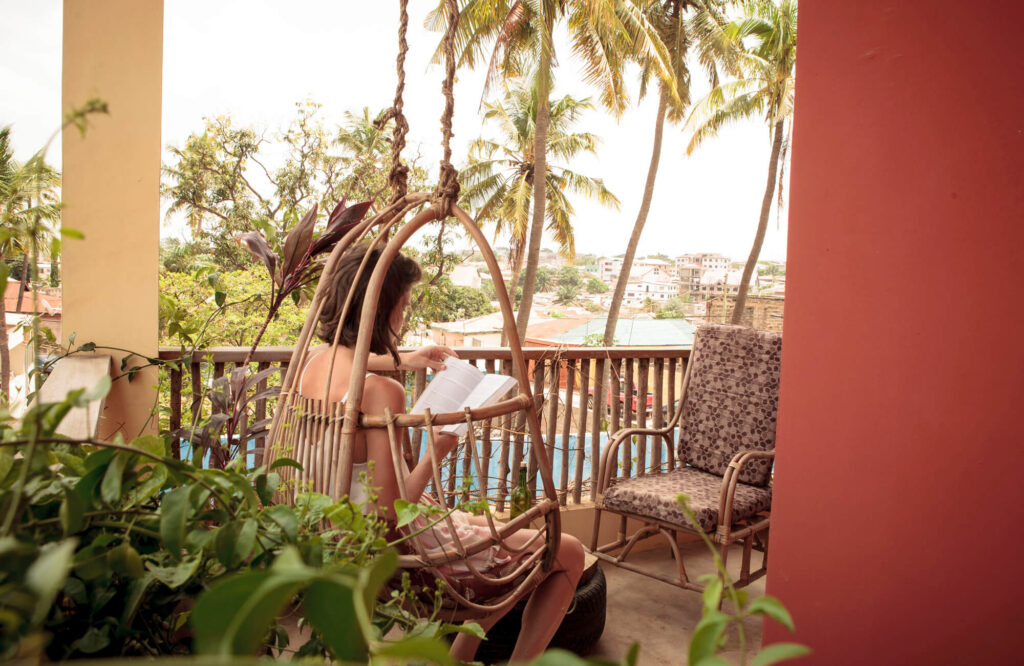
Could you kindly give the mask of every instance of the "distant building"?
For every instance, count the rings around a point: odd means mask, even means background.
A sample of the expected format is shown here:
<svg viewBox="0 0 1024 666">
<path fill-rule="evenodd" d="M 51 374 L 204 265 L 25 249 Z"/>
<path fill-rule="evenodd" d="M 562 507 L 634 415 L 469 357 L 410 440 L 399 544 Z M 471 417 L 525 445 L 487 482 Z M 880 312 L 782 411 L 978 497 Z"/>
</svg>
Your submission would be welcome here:
<svg viewBox="0 0 1024 666">
<path fill-rule="evenodd" d="M 431 339 L 435 344 L 441 344 L 453 347 L 500 347 L 504 321 L 501 311 L 477 317 L 450 322 L 435 322 L 428 325 Z M 553 337 L 582 324 L 592 318 L 593 314 L 577 311 L 569 316 L 551 317 L 543 312 L 533 309 L 524 342 L 524 346 L 550 346 L 546 341 Z"/>
<path fill-rule="evenodd" d="M 41 326 L 51 329 L 56 339 L 61 340 L 62 301 L 59 288 L 40 288 L 33 290 L 31 284 L 27 286 L 20 300 L 20 308 L 18 295 L 21 288 L 18 280 L 8 279 L 4 294 L 5 313 L 39 314 Z"/>
<path fill-rule="evenodd" d="M 700 279 L 698 293 L 701 297 L 708 299 L 723 295 L 737 296 L 742 278 L 742 271 L 713 270 L 704 272 Z M 747 292 L 756 291 L 760 283 L 756 274 L 752 278 Z"/>
<path fill-rule="evenodd" d="M 715 253 L 696 253 L 694 254 L 685 254 L 676 258 L 676 264 L 677 268 L 681 266 L 691 264 L 699 266 L 703 271 L 714 270 L 728 270 L 731 265 L 731 258 Z"/>
<path fill-rule="evenodd" d="M 463 263 L 454 267 L 450 273 L 449 277 L 454 285 L 476 289 L 480 289 L 482 282 L 479 266 L 468 263 Z"/>
<path fill-rule="evenodd" d="M 781 331 L 783 327 L 784 298 L 773 296 L 748 296 L 745 302 L 744 313 L 741 320 L 742 325 L 758 329 Z M 730 323 L 735 299 L 722 297 L 718 297 L 707 301 L 707 313 L 704 319 L 710 323 Z"/>
<path fill-rule="evenodd" d="M 617 279 L 623 263 L 623 255 L 615 257 L 600 257 L 598 260 L 598 279 L 607 284 L 613 284 Z"/>
<path fill-rule="evenodd" d="M 692 346 L 695 326 L 685 319 L 620 318 L 617 322 L 614 338 L 615 346 Z M 553 337 L 550 342 L 554 344 L 578 347 L 587 345 L 593 341 L 595 336 L 603 336 L 607 321 L 607 317 L 597 317 L 562 334 Z"/>
<path fill-rule="evenodd" d="M 643 304 L 648 299 L 658 303 L 664 302 L 676 296 L 678 292 L 676 282 L 663 267 L 655 267 L 647 270 L 635 279 L 630 279 L 626 286 L 623 301 L 625 305 L 635 307 Z"/>
<path fill-rule="evenodd" d="M 648 275 L 673 279 L 675 275 L 675 267 L 669 262 L 655 258 L 646 257 L 642 258 L 635 258 L 632 264 L 630 272 L 630 280 L 638 280 Z M 598 265 L 598 279 L 612 287 L 617 281 L 623 265 L 623 255 L 615 257 L 600 257 Z"/>
<path fill-rule="evenodd" d="M 19 294 L 21 286 L 19 281 L 8 279 L 3 295 L 5 315 L 0 323 L 6 327 L 11 368 L 10 402 L 17 414 L 24 408 L 24 401 L 28 393 L 29 381 L 25 366 L 26 356 L 31 357 L 31 350 L 27 349 L 33 316 L 38 313 L 40 326 L 51 330 L 57 340 L 61 339 L 61 325 L 62 307 L 59 289 L 40 289 L 33 291 L 30 284 L 22 293 L 19 306 Z M 44 342 L 43 347 L 44 353 L 49 346 Z"/>
<path fill-rule="evenodd" d="M 676 268 L 678 292 L 682 296 L 693 294 L 699 294 L 700 280 L 703 270 L 698 264 L 690 263 L 681 264 L 677 261 Z"/>
<path fill-rule="evenodd" d="M 428 325 L 432 339 L 435 344 L 446 345 L 452 347 L 501 347 L 501 333 L 504 323 L 501 311 L 472 318 L 459 320 L 452 322 L 435 322 Z"/>
</svg>

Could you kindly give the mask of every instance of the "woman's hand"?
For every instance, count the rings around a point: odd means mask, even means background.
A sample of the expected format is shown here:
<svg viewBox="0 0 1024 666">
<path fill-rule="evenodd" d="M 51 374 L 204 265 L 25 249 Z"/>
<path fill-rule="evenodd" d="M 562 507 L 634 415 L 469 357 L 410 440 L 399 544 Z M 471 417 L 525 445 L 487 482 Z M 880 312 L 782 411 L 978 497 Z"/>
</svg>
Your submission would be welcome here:
<svg viewBox="0 0 1024 666">
<path fill-rule="evenodd" d="M 398 369 L 403 370 L 418 370 L 428 368 L 436 371 L 445 370 L 444 359 L 450 356 L 458 358 L 457 354 L 449 347 L 440 345 L 428 345 L 413 351 L 400 354 L 401 362 Z"/>
<path fill-rule="evenodd" d="M 458 436 L 448 433 L 441 433 L 442 426 L 434 426 L 434 439 L 437 456 L 439 460 L 443 458 L 457 446 L 459 440 Z"/>
</svg>

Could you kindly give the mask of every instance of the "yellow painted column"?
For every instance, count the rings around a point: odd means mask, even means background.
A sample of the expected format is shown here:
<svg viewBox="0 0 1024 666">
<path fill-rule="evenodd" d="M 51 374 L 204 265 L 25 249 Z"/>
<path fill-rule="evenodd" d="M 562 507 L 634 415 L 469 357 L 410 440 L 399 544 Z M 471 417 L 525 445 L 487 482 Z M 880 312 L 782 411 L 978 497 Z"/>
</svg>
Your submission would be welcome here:
<svg viewBox="0 0 1024 666">
<path fill-rule="evenodd" d="M 63 251 L 63 335 L 76 334 L 76 343 L 93 342 L 100 346 L 119 347 L 154 357 L 158 343 L 158 255 L 159 251 L 163 0 L 64 0 L 62 105 L 65 111 L 81 105 L 90 97 L 99 97 L 109 104 L 109 115 L 93 115 L 84 139 L 73 126 L 63 134 L 63 225 L 82 231 L 85 240 L 65 240 Z M 115 381 L 100 423 L 100 437 L 108 438 L 120 431 L 127 440 L 156 425 L 150 415 L 155 403 L 156 372 L 140 372 L 129 385 L 126 377 Z M 110 350 L 116 371 L 123 353 Z"/>
</svg>

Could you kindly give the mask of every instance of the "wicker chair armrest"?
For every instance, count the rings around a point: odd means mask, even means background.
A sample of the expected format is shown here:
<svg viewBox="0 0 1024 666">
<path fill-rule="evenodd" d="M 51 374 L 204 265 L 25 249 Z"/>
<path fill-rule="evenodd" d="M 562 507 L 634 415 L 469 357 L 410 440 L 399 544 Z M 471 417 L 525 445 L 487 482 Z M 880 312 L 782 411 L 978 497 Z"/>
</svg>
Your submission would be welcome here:
<svg viewBox="0 0 1024 666">
<path fill-rule="evenodd" d="M 744 466 L 749 462 L 756 459 L 775 459 L 775 449 L 767 451 L 740 451 L 735 454 L 728 467 L 722 479 L 719 508 L 719 531 L 726 529 L 732 524 L 732 507 L 739 476 Z"/>
<path fill-rule="evenodd" d="M 630 447 L 633 435 L 652 435 L 664 438 L 671 454 L 672 449 L 671 434 L 672 428 L 667 427 L 659 428 L 645 428 L 631 427 L 616 431 L 602 453 L 596 480 L 597 492 L 599 496 L 611 485 L 616 467 L 619 448 L 623 442 L 630 442 Z"/>
<path fill-rule="evenodd" d="M 757 459 L 774 459 L 776 454 L 774 449 L 766 451 L 740 451 L 736 453 L 730 463 L 729 467 L 736 470 L 737 475 L 742 469 L 749 461 Z"/>
</svg>

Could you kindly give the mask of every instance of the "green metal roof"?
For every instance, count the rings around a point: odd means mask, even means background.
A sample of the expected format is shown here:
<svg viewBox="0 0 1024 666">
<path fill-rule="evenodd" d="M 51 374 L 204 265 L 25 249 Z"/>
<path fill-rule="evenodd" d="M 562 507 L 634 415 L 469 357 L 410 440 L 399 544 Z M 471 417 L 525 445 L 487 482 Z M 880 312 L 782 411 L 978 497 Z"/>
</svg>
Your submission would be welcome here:
<svg viewBox="0 0 1024 666">
<path fill-rule="evenodd" d="M 614 338 L 616 346 L 692 346 L 696 327 L 685 319 L 627 319 L 619 318 Z M 599 317 L 554 338 L 556 342 L 569 345 L 582 345 L 588 336 L 603 335 L 607 317 Z"/>
</svg>

